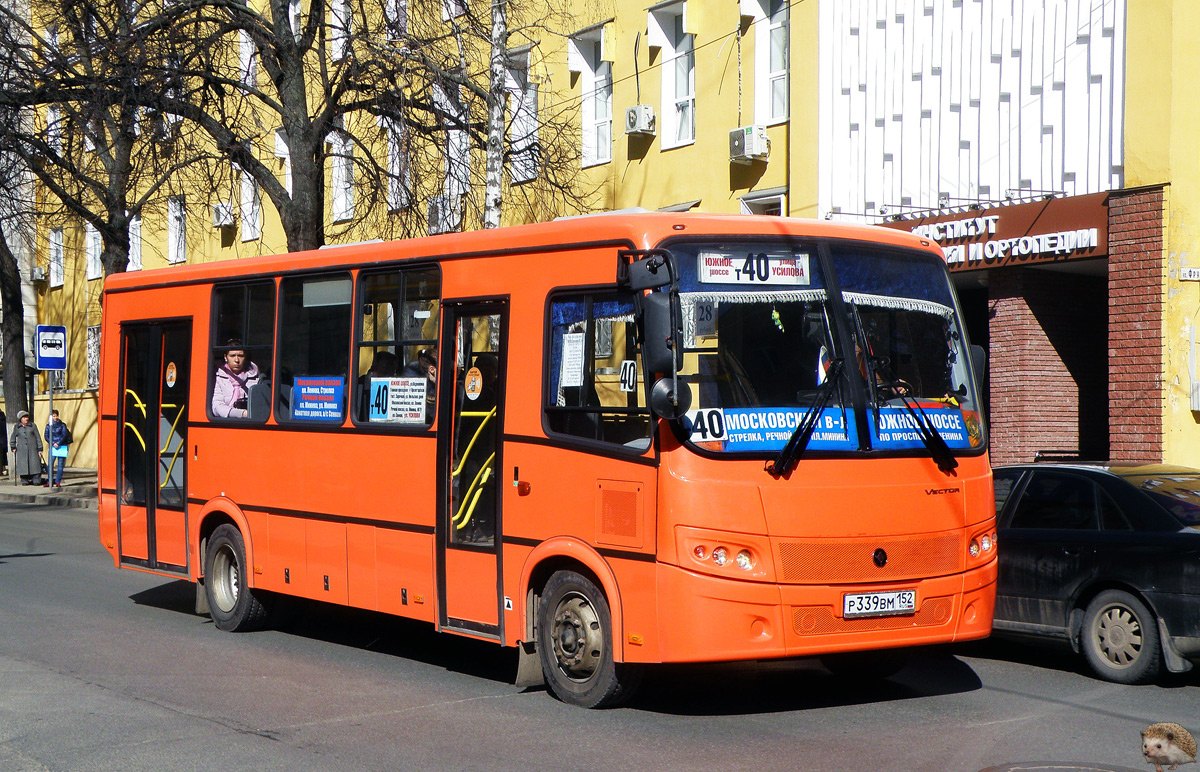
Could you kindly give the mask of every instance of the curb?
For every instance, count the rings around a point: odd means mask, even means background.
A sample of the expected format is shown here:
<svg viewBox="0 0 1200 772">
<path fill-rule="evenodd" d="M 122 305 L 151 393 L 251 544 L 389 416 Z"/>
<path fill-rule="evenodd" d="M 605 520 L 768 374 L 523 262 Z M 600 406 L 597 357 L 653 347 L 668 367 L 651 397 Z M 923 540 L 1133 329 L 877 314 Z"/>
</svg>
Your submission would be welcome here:
<svg viewBox="0 0 1200 772">
<path fill-rule="evenodd" d="M 0 491 L 0 502 L 31 504 L 64 508 L 98 510 L 98 502 L 95 494 L 84 496 L 65 495 L 61 492 L 44 494 L 42 495 Z"/>
</svg>

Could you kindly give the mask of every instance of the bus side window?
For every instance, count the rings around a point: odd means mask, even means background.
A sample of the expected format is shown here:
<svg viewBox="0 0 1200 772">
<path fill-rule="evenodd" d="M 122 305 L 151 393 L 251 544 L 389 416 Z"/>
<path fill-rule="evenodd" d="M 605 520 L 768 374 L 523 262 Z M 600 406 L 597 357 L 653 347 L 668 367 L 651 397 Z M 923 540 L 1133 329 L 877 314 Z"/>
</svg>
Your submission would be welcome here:
<svg viewBox="0 0 1200 772">
<path fill-rule="evenodd" d="M 547 426 L 550 432 L 643 450 L 649 448 L 651 420 L 644 398 L 644 376 L 641 352 L 637 344 L 633 295 L 628 292 L 596 292 L 555 296 L 551 302 L 548 352 L 550 360 L 544 410 Z"/>
<path fill-rule="evenodd" d="M 278 420 L 340 425 L 345 419 L 349 388 L 350 338 L 352 319 L 352 280 L 348 273 L 339 272 L 313 276 L 284 278 L 281 283 L 281 302 L 279 348 L 280 409 L 276 414 Z M 283 394 L 288 394 L 286 411 L 283 404 Z"/>
<path fill-rule="evenodd" d="M 357 358 L 354 417 L 357 423 L 412 428 L 431 426 L 435 418 L 440 294 L 440 274 L 436 267 L 390 269 L 385 272 L 360 275 L 358 305 L 360 317 L 356 338 Z"/>
<path fill-rule="evenodd" d="M 211 365 L 209 410 L 212 417 L 223 419 L 246 419 L 263 422 L 270 414 L 275 310 L 275 284 L 268 279 L 253 282 L 221 285 L 214 288 L 211 348 Z"/>
</svg>

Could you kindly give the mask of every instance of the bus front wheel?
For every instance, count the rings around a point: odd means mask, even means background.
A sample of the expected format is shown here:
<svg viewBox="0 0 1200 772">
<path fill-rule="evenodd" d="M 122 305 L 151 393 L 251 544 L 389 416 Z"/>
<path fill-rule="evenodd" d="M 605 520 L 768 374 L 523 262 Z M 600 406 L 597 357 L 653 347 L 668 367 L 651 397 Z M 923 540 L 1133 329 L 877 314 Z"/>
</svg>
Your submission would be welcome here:
<svg viewBox="0 0 1200 772">
<path fill-rule="evenodd" d="M 262 601 L 247 585 L 245 550 L 242 534 L 235 526 L 224 524 L 214 530 L 208 540 L 205 563 L 205 589 L 211 616 L 217 628 L 229 632 L 242 632 L 262 628 L 267 618 L 267 607 Z"/>
<path fill-rule="evenodd" d="M 611 613 L 603 592 L 589 579 L 573 571 L 559 571 L 551 576 L 540 597 L 537 621 L 537 646 L 546 682 L 553 693 L 564 702 L 588 708 L 618 705 L 631 697 L 641 680 L 642 668 L 636 665 L 615 662 L 613 653 Z"/>
</svg>

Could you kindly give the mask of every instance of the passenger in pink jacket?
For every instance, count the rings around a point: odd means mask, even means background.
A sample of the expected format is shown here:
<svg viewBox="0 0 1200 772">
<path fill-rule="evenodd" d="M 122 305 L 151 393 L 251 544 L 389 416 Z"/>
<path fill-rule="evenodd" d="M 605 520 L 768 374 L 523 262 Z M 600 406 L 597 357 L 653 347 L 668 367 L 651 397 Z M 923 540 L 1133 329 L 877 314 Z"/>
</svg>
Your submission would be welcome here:
<svg viewBox="0 0 1200 772">
<path fill-rule="evenodd" d="M 212 400 L 212 411 L 215 416 L 233 418 L 249 418 L 248 402 L 250 387 L 262 380 L 262 373 L 254 363 L 250 361 L 238 340 L 230 340 L 227 344 L 229 348 L 224 355 L 224 363 L 217 369 Z"/>
</svg>

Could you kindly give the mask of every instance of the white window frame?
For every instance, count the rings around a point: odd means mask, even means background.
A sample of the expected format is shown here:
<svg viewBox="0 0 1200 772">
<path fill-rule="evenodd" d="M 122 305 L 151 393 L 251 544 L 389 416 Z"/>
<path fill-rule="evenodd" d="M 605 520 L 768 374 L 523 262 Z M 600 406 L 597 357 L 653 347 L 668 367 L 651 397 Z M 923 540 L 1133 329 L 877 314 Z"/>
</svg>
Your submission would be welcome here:
<svg viewBox="0 0 1200 772">
<path fill-rule="evenodd" d="M 396 212 L 409 206 L 411 202 L 411 190 L 412 186 L 411 171 L 407 150 L 407 127 L 404 122 L 386 118 L 380 118 L 379 123 L 383 131 L 387 152 L 387 203 L 389 211 Z"/>
<path fill-rule="evenodd" d="M 169 264 L 177 264 L 185 262 L 187 258 L 186 243 L 186 199 L 182 196 L 173 196 L 168 198 L 167 205 L 167 260 Z"/>
<path fill-rule="evenodd" d="M 529 77 L 528 64 L 528 52 L 510 59 L 510 66 L 506 68 L 506 89 L 508 96 L 510 117 L 509 128 L 509 171 L 511 183 L 518 184 L 532 181 L 537 178 L 540 164 L 538 140 L 538 84 Z"/>
<path fill-rule="evenodd" d="M 464 15 L 466 11 L 465 6 L 465 0 L 442 0 L 442 21 L 446 22 Z"/>
<path fill-rule="evenodd" d="M 303 34 L 302 15 L 301 0 L 289 0 L 288 5 L 288 20 L 289 26 L 292 31 L 294 39 L 298 43 L 301 39 Z"/>
<path fill-rule="evenodd" d="M 693 144 L 695 140 L 696 115 L 695 110 L 695 73 L 694 34 L 687 33 L 687 2 L 679 2 L 653 8 L 648 13 L 649 44 L 660 48 L 662 92 L 660 123 L 665 127 L 661 139 L 663 148 L 668 149 Z"/>
<path fill-rule="evenodd" d="M 61 108 L 55 104 L 49 104 L 46 109 L 46 132 L 45 136 L 48 146 L 56 153 L 61 154 L 63 150 L 63 139 L 62 125 L 63 121 Z"/>
<path fill-rule="evenodd" d="M 275 148 L 274 155 L 283 164 L 284 180 L 284 187 L 290 196 L 292 192 L 292 165 L 290 157 L 290 149 L 287 140 L 286 132 L 281 128 L 276 130 L 275 135 Z"/>
<path fill-rule="evenodd" d="M 243 29 L 238 31 L 239 41 L 239 75 L 241 84 L 252 88 L 257 85 L 257 54 L 255 42 L 248 32 Z"/>
<path fill-rule="evenodd" d="M 789 7 L 787 0 L 741 0 L 741 14 L 752 18 L 755 30 L 754 91 L 754 108 L 755 124 L 772 125 L 787 122 L 790 112 L 789 73 L 790 51 L 790 30 Z M 772 41 L 778 37 L 783 40 L 781 68 L 772 68 Z M 773 98 L 777 87 L 782 90 L 782 104 L 778 106 Z M 776 8 L 775 13 L 771 14 L 773 4 Z"/>
<path fill-rule="evenodd" d="M 48 241 L 49 285 L 52 288 L 62 287 L 64 283 L 65 266 L 64 253 L 64 228 L 53 228 L 49 230 Z"/>
<path fill-rule="evenodd" d="M 103 273 L 101 256 L 102 252 L 102 240 L 100 232 L 90 222 L 85 224 L 85 249 L 86 259 L 85 272 L 87 281 L 101 278 Z"/>
<path fill-rule="evenodd" d="M 135 215 L 130 218 L 128 227 L 129 251 L 127 266 L 125 271 L 137 271 L 142 270 L 143 266 L 142 257 L 142 220 L 141 215 Z"/>
<path fill-rule="evenodd" d="M 444 119 L 446 139 L 444 147 L 445 153 L 445 173 L 444 192 L 449 196 L 461 196 L 469 192 L 470 182 L 470 139 L 466 131 L 449 127 L 453 125 L 449 119 Z M 457 116 L 461 120 L 465 118 L 466 112 L 458 92 L 449 93 L 435 83 L 433 93 L 434 103 L 443 112 L 451 116 Z"/>
<path fill-rule="evenodd" d="M 333 62 L 341 62 L 348 56 L 352 23 L 352 7 L 349 0 L 330 0 L 330 23 L 331 37 L 330 44 L 331 58 Z"/>
<path fill-rule="evenodd" d="M 742 214 L 759 215 L 777 215 L 782 216 L 787 214 L 787 200 L 786 191 L 782 189 L 755 192 L 740 197 L 740 210 Z"/>
<path fill-rule="evenodd" d="M 353 139 L 343 130 L 339 129 L 330 133 L 328 140 L 330 145 L 331 175 L 331 216 L 334 223 L 353 220 L 354 214 L 353 179 Z"/>
<path fill-rule="evenodd" d="M 260 238 L 262 225 L 261 214 L 261 196 L 257 182 L 250 173 L 234 164 L 234 168 L 239 173 L 240 201 L 239 213 L 241 221 L 241 238 L 243 242 L 251 241 Z"/>
<path fill-rule="evenodd" d="M 581 101 L 581 164 L 583 168 L 611 162 L 612 158 L 612 98 L 613 86 L 611 61 L 606 60 L 603 30 L 602 26 L 578 34 L 570 39 L 568 62 L 570 71 L 580 73 Z"/>
</svg>

